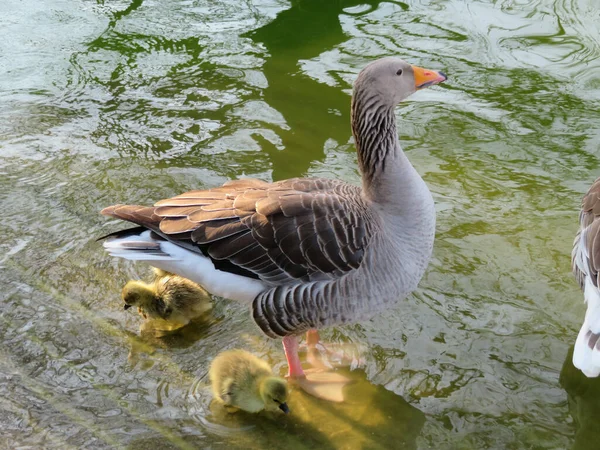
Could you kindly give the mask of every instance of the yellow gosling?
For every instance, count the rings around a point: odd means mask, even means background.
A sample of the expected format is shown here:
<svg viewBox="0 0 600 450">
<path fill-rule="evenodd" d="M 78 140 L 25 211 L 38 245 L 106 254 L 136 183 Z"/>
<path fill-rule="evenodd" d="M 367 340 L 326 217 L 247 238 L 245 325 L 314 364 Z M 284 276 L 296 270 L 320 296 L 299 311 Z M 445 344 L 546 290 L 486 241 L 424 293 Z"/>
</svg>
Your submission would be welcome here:
<svg viewBox="0 0 600 450">
<path fill-rule="evenodd" d="M 203 288 L 188 279 L 156 269 L 154 280 L 150 283 L 134 280 L 128 282 L 122 290 L 122 297 L 125 304 L 124 309 L 126 310 L 133 306 L 137 307 L 140 314 L 146 319 L 164 321 L 176 327 L 187 325 L 190 321 L 207 313 L 212 307 L 210 296 Z"/>
<path fill-rule="evenodd" d="M 243 350 L 228 350 L 218 355 L 213 361 L 210 367 L 209 375 L 215 399 L 223 403 L 229 412 L 233 412 L 239 409 L 252 413 L 258 412 L 263 410 L 274 411 L 278 409 L 287 414 L 289 410 L 287 403 L 288 392 L 286 380 L 273 376 L 271 368 L 268 364 L 257 357 Z"/>
</svg>

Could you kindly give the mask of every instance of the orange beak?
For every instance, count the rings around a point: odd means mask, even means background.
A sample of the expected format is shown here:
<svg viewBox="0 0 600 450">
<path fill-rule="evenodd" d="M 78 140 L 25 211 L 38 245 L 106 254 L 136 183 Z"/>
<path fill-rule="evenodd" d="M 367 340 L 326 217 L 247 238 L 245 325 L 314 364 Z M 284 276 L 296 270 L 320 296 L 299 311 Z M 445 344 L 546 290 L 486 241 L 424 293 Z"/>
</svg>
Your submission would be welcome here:
<svg viewBox="0 0 600 450">
<path fill-rule="evenodd" d="M 415 83 L 415 87 L 417 90 L 436 84 L 440 83 L 446 80 L 447 76 L 443 72 L 430 70 L 419 67 L 413 65 L 412 68 L 413 68 Z"/>
</svg>

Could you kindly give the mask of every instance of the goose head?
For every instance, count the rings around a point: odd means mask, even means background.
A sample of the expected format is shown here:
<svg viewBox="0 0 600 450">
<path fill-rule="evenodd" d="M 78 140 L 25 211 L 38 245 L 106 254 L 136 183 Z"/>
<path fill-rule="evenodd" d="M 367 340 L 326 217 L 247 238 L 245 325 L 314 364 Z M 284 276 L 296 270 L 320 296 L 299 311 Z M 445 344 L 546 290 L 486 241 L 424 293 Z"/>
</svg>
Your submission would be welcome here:
<svg viewBox="0 0 600 450">
<path fill-rule="evenodd" d="M 267 377 L 261 381 L 259 389 L 261 397 L 265 405 L 265 409 L 270 410 L 275 410 L 279 409 L 288 415 L 290 411 L 286 402 L 287 401 L 288 393 L 287 384 L 285 380 L 277 377 Z"/>
<path fill-rule="evenodd" d="M 131 280 L 125 285 L 122 291 L 122 298 L 124 302 L 124 309 L 126 310 L 134 306 L 143 307 L 151 303 L 155 299 L 155 294 L 149 286 L 140 281 Z"/>
<path fill-rule="evenodd" d="M 354 90 L 355 96 L 360 96 L 362 92 L 369 97 L 389 107 L 393 107 L 420 89 L 445 81 L 447 77 L 443 72 L 425 69 L 408 63 L 400 58 L 392 57 L 387 57 L 375 61 L 366 66 L 359 74 L 354 84 Z"/>
</svg>

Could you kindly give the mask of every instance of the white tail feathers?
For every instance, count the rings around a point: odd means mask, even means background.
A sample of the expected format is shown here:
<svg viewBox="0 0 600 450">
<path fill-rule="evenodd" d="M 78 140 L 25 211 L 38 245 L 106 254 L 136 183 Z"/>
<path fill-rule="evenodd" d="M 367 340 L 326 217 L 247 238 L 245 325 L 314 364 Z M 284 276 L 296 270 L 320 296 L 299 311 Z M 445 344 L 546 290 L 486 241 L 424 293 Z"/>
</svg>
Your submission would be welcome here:
<svg viewBox="0 0 600 450">
<path fill-rule="evenodd" d="M 584 295 L 587 307 L 584 323 L 578 335 L 575 345 L 573 356 L 573 364 L 583 372 L 588 377 L 596 377 L 600 375 L 600 290 L 594 285 L 589 276 L 587 276 L 585 282 Z"/>
<path fill-rule="evenodd" d="M 152 238 L 150 231 L 145 231 L 138 235 L 119 238 L 118 237 L 110 238 L 103 243 L 103 245 L 110 255 L 130 260 L 143 261 L 171 260 L 173 258 L 168 254 L 164 253 L 161 248 L 160 243 Z"/>
<path fill-rule="evenodd" d="M 185 249 L 165 240 L 153 238 L 151 231 L 147 230 L 135 235 L 129 235 L 121 237 L 110 237 L 102 244 L 110 255 L 134 261 L 144 261 L 161 270 L 182 276 L 199 284 L 212 294 L 234 300 L 252 302 L 257 295 L 268 287 L 262 281 L 223 271 L 216 269 L 211 259 L 201 254 Z"/>
</svg>

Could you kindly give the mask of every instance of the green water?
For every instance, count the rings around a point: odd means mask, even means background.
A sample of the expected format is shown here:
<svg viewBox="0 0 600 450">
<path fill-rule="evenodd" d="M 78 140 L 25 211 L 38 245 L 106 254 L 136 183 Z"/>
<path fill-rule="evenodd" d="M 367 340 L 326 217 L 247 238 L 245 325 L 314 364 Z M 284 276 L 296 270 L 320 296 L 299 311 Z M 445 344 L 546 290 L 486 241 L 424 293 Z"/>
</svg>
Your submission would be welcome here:
<svg viewBox="0 0 600 450">
<path fill-rule="evenodd" d="M 441 0 L 396 2 L 325 0 L 208 1 L 4 0 L 0 4 L 0 281 L 0 448 L 306 448 L 533 449 L 597 448 L 600 385 L 584 378 L 570 364 L 568 354 L 584 315 L 583 299 L 568 269 L 581 195 L 600 172 L 600 9 L 594 0 Z M 324 176 L 359 182 L 349 126 L 349 93 L 353 79 L 365 64 L 383 55 L 397 55 L 423 67 L 442 70 L 450 76 L 446 84 L 417 93 L 398 109 L 399 132 L 404 149 L 433 192 L 439 214 L 433 260 L 419 290 L 400 305 L 363 324 L 324 331 L 324 339 L 356 349 L 352 366 L 341 370 L 354 379 L 343 405 L 324 403 L 294 390 L 290 403 L 292 415 L 225 415 L 211 404 L 205 378 L 210 359 L 224 349 L 241 346 L 266 358 L 280 374 L 286 368 L 279 342 L 262 337 L 241 305 L 217 298 L 211 322 L 169 337 L 140 336 L 138 315 L 122 310 L 118 292 L 129 278 L 148 276 L 147 267 L 109 258 L 94 239 L 119 227 L 97 214 L 102 207 L 121 202 L 146 204 L 191 189 L 208 188 L 243 175 L 275 180 L 296 176 Z"/>
</svg>

